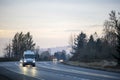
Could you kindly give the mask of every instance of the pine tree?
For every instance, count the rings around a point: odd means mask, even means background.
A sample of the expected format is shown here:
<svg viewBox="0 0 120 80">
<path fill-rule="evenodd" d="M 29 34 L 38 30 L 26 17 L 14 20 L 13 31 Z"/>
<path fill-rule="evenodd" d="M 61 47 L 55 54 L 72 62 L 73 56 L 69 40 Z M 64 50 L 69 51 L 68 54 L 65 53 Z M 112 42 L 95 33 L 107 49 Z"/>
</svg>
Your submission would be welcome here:
<svg viewBox="0 0 120 80">
<path fill-rule="evenodd" d="M 94 59 L 96 58 L 96 54 L 95 50 L 96 52 L 95 46 L 96 42 L 94 40 L 93 35 L 91 35 L 87 44 L 87 49 L 88 51 L 87 52 L 89 56 L 89 58 Z"/>
<path fill-rule="evenodd" d="M 119 16 L 120 14 L 117 15 L 115 11 L 111 11 L 111 14 L 110 12 L 109 17 L 110 15 L 109 20 L 105 21 L 108 23 L 105 23 L 105 30 L 104 28 L 105 34 L 106 32 L 105 38 L 108 42 L 111 49 L 111 52 L 115 59 L 117 59 L 118 63 L 119 66 L 120 64 L 120 21 L 119 23 L 120 20 Z M 116 52 L 117 49 L 117 54 Z"/>
<path fill-rule="evenodd" d="M 118 54 L 115 56 L 114 56 L 117 60 L 118 61 L 118 65 L 120 65 L 120 24 L 119 22 L 117 29 L 117 40 L 118 38 L 117 43 L 118 41 L 117 50 Z"/>
<path fill-rule="evenodd" d="M 78 35 L 76 39 L 75 37 L 74 44 L 73 50 L 74 50 L 72 58 L 69 60 L 80 61 L 81 59 L 80 56 L 81 58 L 81 53 L 85 53 L 83 52 L 86 44 L 87 39 L 86 41 L 86 33 L 85 35 L 82 31 L 81 34 Z"/>
</svg>

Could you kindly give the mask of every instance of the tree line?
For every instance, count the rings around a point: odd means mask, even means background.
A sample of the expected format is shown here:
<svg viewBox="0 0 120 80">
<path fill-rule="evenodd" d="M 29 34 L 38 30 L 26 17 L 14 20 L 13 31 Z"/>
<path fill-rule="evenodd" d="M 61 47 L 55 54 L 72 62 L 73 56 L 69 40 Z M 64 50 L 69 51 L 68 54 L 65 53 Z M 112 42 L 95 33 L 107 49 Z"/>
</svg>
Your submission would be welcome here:
<svg viewBox="0 0 120 80">
<path fill-rule="evenodd" d="M 6 46 L 5 51 L 5 57 L 9 58 L 13 57 L 11 58 L 21 58 L 23 54 L 24 51 L 29 50 L 34 50 L 35 44 L 33 41 L 32 35 L 30 35 L 30 32 L 28 32 L 25 34 L 23 34 L 23 32 L 18 33 L 18 31 L 14 36 L 14 38 L 12 40 L 12 44 L 8 43 L 10 44 Z"/>
<path fill-rule="evenodd" d="M 93 61 L 97 59 L 104 60 L 102 59 L 107 59 L 111 60 L 116 59 L 118 63 L 119 66 L 120 64 L 120 12 L 116 13 L 116 11 L 111 11 L 111 13 L 109 15 L 109 19 L 104 22 L 104 28 L 103 30 L 104 36 L 103 36 L 100 38 L 94 39 L 96 38 L 92 35 L 87 39 L 86 33 L 82 32 L 78 35 L 77 36 L 73 41 L 71 38 L 70 42 L 71 40 L 72 51 L 70 52 L 74 55 L 70 58 L 70 60 L 77 61 Z"/>
<path fill-rule="evenodd" d="M 90 61 L 91 60 L 92 61 L 98 59 L 112 59 L 113 57 L 111 51 L 112 50 L 108 43 L 107 42 L 107 41 L 102 38 L 100 38 L 94 39 L 96 38 L 92 35 L 91 34 L 88 40 L 87 37 L 85 33 L 81 32 L 75 39 L 74 41 L 74 45 L 72 46 L 73 50 L 71 53 L 73 54 L 73 55 L 70 60 L 79 61 Z"/>
</svg>

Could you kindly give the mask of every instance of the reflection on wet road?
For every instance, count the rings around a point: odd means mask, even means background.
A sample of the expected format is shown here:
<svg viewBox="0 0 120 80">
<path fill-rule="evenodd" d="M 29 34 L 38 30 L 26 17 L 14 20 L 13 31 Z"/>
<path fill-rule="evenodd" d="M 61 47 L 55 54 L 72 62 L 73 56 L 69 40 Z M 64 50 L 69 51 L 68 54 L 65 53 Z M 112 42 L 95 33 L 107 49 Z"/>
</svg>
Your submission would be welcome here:
<svg viewBox="0 0 120 80">
<path fill-rule="evenodd" d="M 34 76 L 38 73 L 37 72 L 35 68 L 37 67 L 20 67 L 21 70 L 24 75 L 31 75 L 32 77 L 36 77 Z"/>
<path fill-rule="evenodd" d="M 65 65 L 59 63 L 53 62 L 38 62 L 36 63 L 36 67 L 26 66 L 27 67 L 22 67 L 22 65 L 18 62 L 2 62 L 0 65 L 1 66 L 2 66 L 11 71 L 16 73 L 24 75 L 23 76 L 23 80 L 28 80 L 24 77 L 27 76 L 31 77 L 41 80 L 119 80 L 120 78 L 120 74 L 118 73 L 109 72 L 96 70 L 89 69 L 83 68 L 74 67 Z"/>
</svg>

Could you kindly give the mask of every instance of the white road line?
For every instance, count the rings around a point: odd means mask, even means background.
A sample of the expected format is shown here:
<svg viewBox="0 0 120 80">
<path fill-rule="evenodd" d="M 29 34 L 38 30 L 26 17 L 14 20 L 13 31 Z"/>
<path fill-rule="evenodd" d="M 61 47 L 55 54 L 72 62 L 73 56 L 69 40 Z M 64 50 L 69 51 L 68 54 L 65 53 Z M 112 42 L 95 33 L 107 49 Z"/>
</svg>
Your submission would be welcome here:
<svg viewBox="0 0 120 80">
<path fill-rule="evenodd" d="M 114 79 L 118 79 L 119 80 L 120 78 L 120 77 L 113 76 L 109 75 L 101 74 L 88 72 L 75 70 L 69 69 L 65 68 L 67 69 L 63 69 L 56 67 L 49 67 L 50 64 L 47 64 L 47 62 L 44 62 L 44 64 L 48 65 L 46 66 L 41 65 L 41 67 L 42 67 L 55 70 L 68 72 L 72 73 L 83 74 L 92 76 L 101 77 L 110 78 Z"/>
<path fill-rule="evenodd" d="M 63 77 L 70 77 L 75 79 L 79 79 L 79 78 L 79 77 L 76 77 L 67 75 L 59 74 L 55 74 Z M 61 68 L 60 70 L 53 67 L 54 68 L 49 68 L 50 69 L 57 70 L 61 71 Z M 87 80 L 91 80 L 90 79 L 84 78 L 80 78 L 81 79 Z M 40 65 L 42 67 L 47 68 L 49 67 L 43 66 L 45 65 Z M 45 64 L 47 63 L 45 62 L 44 62 Z"/>
<path fill-rule="evenodd" d="M 73 77 L 75 79 L 78 77 Z"/>
<path fill-rule="evenodd" d="M 79 80 L 88 80 L 90 79 L 86 79 L 82 78 Z"/>
</svg>

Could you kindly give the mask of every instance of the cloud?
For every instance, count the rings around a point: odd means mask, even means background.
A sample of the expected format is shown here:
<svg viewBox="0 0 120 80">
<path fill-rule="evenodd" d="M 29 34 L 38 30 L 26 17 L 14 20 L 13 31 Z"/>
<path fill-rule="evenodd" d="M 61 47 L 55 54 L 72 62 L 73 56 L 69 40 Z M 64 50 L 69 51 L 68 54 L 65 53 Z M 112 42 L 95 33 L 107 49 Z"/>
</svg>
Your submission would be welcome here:
<svg viewBox="0 0 120 80">
<path fill-rule="evenodd" d="M 75 30 L 64 30 L 64 32 L 80 32 L 82 30 L 75 29 L 77 30 L 73 29 Z"/>
</svg>

